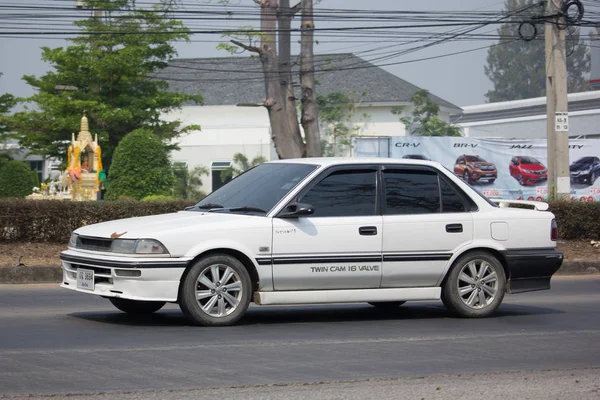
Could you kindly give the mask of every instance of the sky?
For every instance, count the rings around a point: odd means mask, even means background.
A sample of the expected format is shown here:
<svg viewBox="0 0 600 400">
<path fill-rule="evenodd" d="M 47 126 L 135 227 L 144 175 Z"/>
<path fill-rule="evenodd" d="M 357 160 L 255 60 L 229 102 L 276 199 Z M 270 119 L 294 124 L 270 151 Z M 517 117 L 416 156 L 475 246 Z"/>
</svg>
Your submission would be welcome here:
<svg viewBox="0 0 600 400">
<path fill-rule="evenodd" d="M 494 44 L 493 40 L 452 41 L 391 59 L 380 63 L 396 63 L 382 68 L 459 106 L 480 104 L 485 102 L 485 93 L 493 87 L 484 72 L 487 48 L 452 56 L 412 62 L 414 60 L 474 49 Z M 65 40 L 44 36 L 40 38 L 6 37 L 0 36 L 0 72 L 4 74 L 0 80 L 0 93 L 10 93 L 17 96 L 27 96 L 33 94 L 33 90 L 20 78 L 25 74 L 40 76 L 50 67 L 40 59 L 42 46 L 57 47 L 69 45 Z M 501 11 L 505 2 L 496 0 L 423 0 L 419 1 L 397 0 L 321 0 L 315 7 L 316 13 L 320 9 L 355 9 L 413 11 Z M 325 37 L 317 32 L 315 50 L 316 54 L 351 52 L 369 60 L 372 55 L 381 55 L 403 47 L 394 42 L 390 43 L 383 39 L 371 39 L 366 43 L 358 38 L 341 36 L 334 39 Z M 191 43 L 181 43 L 176 45 L 180 58 L 229 56 L 226 52 L 216 49 L 220 35 L 193 35 Z M 75 4 L 75 0 L 0 0 L 0 6 L 10 4 L 60 6 Z M 365 25 L 373 26 L 374 22 L 346 22 L 316 21 L 316 27 L 341 27 Z M 73 14 L 85 17 L 91 11 L 74 9 Z M 232 0 L 233 5 L 251 4 L 251 0 Z M 216 4 L 218 0 L 196 0 L 197 4 Z M 488 26 L 478 32 L 495 32 L 496 26 Z M 441 28 L 428 28 L 432 33 L 439 32 Z M 230 22 L 228 27 L 234 28 L 237 22 Z M 195 0 L 183 0 L 188 5 Z M 442 28 L 446 32 L 454 28 Z M 258 18 L 253 25 L 259 26 Z"/>
</svg>

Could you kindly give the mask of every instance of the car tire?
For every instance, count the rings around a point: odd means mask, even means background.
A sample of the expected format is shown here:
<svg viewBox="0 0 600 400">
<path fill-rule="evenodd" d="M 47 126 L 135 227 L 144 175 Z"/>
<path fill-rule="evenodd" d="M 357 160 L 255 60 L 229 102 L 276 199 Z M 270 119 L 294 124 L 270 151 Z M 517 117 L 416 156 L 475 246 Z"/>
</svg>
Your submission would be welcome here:
<svg viewBox="0 0 600 400">
<path fill-rule="evenodd" d="M 493 184 L 494 183 L 496 179 L 492 179 L 488 180 L 489 185 L 490 184 Z"/>
<path fill-rule="evenodd" d="M 161 309 L 167 302 L 153 301 L 141 301 L 111 297 L 109 299 L 112 304 L 118 309 L 129 314 L 140 315 L 151 314 Z"/>
<path fill-rule="evenodd" d="M 504 297 L 506 285 L 506 276 L 502 265 L 498 259 L 486 252 L 474 252 L 463 255 L 455 261 L 442 285 L 442 300 L 447 309 L 455 316 L 467 318 L 478 318 L 490 316 L 500 305 Z"/>
<path fill-rule="evenodd" d="M 522 174 L 519 173 L 517 176 L 517 180 L 521 186 L 524 186 L 525 185 L 524 180 Z"/>
<path fill-rule="evenodd" d="M 216 254 L 204 257 L 194 264 L 181 282 L 180 293 L 180 307 L 185 316 L 195 325 L 210 326 L 226 326 L 235 324 L 245 313 L 249 305 L 252 294 L 252 283 L 248 272 L 242 263 L 237 259 L 231 256 L 223 254 Z"/>
<path fill-rule="evenodd" d="M 597 178 L 596 174 L 595 172 L 591 172 L 590 175 L 589 181 L 589 185 L 593 185 L 595 182 Z"/>
<path fill-rule="evenodd" d="M 368 304 L 377 308 L 384 309 L 394 309 L 399 307 L 405 303 L 407 302 L 405 301 L 388 301 L 384 302 L 368 302 Z"/>
</svg>

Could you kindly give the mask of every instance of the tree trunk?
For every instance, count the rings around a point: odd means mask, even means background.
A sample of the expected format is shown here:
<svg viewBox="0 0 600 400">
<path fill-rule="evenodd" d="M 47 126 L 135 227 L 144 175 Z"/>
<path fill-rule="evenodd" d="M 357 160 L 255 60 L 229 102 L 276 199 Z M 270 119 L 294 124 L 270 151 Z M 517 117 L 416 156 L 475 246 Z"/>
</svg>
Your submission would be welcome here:
<svg viewBox="0 0 600 400">
<path fill-rule="evenodd" d="M 302 92 L 302 115 L 301 122 L 304 130 L 306 141 L 306 153 L 307 157 L 318 157 L 322 154 L 320 133 L 318 121 L 318 111 L 316 101 L 316 95 L 314 75 L 313 52 L 314 33 L 313 12 L 313 0 L 302 0 L 301 11 L 302 9 L 301 36 L 301 61 L 300 76 Z"/>
<path fill-rule="evenodd" d="M 302 143 L 300 128 L 298 122 L 298 114 L 296 106 L 296 100 L 293 87 L 293 80 L 291 64 L 291 35 L 290 30 L 294 13 L 290 7 L 290 0 L 280 0 L 278 19 L 279 67 L 279 71 L 281 90 L 284 100 L 285 114 L 290 125 L 291 133 L 294 138 L 298 138 Z M 303 152 L 306 151 L 303 145 Z"/>
<path fill-rule="evenodd" d="M 303 144 L 300 137 L 294 136 L 286 114 L 284 97 L 281 90 L 281 86 L 279 82 L 279 69 L 276 45 L 276 23 L 278 0 L 261 0 L 261 27 L 262 35 L 261 39 L 260 58 L 262 63 L 264 76 L 266 93 L 265 106 L 268 110 L 273 139 L 278 156 L 283 159 L 292 158 L 298 158 L 303 156 Z"/>
</svg>

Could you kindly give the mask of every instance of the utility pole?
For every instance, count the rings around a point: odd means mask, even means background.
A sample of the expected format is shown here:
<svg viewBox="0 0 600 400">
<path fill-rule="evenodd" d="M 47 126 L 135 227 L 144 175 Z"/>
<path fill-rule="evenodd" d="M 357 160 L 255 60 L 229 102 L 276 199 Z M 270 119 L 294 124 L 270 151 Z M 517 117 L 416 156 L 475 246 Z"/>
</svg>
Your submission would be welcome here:
<svg viewBox="0 0 600 400">
<path fill-rule="evenodd" d="M 564 5 L 564 0 L 547 0 L 547 13 L 549 17 L 546 23 L 545 36 L 546 70 L 547 118 L 548 183 L 550 200 L 568 200 L 570 196 L 569 148 L 569 135 L 566 56 L 565 33 L 566 29 L 562 29 L 558 27 L 567 27 L 567 21 L 562 12 Z"/>
</svg>

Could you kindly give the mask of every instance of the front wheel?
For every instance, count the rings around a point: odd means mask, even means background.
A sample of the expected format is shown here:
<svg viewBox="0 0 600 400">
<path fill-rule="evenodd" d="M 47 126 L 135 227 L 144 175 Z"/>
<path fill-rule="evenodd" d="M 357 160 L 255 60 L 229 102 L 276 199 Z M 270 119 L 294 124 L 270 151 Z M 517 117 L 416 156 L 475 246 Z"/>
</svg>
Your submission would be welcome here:
<svg viewBox="0 0 600 400">
<path fill-rule="evenodd" d="M 248 308 L 252 292 L 251 280 L 247 270 L 241 262 L 232 256 L 221 254 L 207 256 L 197 262 L 190 270 L 181 284 L 180 299 L 180 307 L 184 314 L 196 325 L 211 326 L 223 326 L 232 325 L 240 319 Z"/>
<path fill-rule="evenodd" d="M 460 257 L 453 265 L 442 287 L 442 301 L 451 313 L 457 316 L 473 318 L 489 316 L 498 308 L 502 301 L 505 293 L 506 281 L 504 270 L 500 262 L 491 254 L 484 252 L 474 252 Z"/>
<path fill-rule="evenodd" d="M 390 301 L 388 302 L 371 302 L 367 303 L 377 308 L 384 309 L 393 309 L 398 307 L 404 304 L 406 302 L 404 301 Z"/>
<path fill-rule="evenodd" d="M 463 180 L 468 183 L 471 183 L 470 175 L 468 171 L 468 170 L 465 169 L 463 176 Z"/>
<path fill-rule="evenodd" d="M 151 314 L 161 309 L 167 302 L 153 301 L 141 301 L 118 298 L 109 298 L 110 302 L 118 309 L 122 311 L 127 313 L 136 315 Z"/>
</svg>

